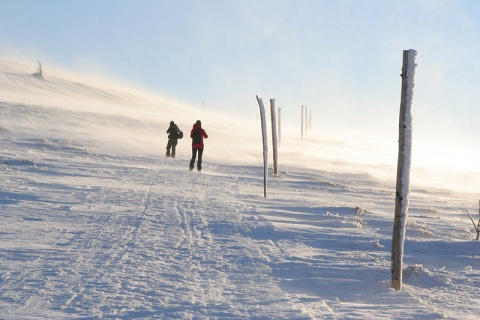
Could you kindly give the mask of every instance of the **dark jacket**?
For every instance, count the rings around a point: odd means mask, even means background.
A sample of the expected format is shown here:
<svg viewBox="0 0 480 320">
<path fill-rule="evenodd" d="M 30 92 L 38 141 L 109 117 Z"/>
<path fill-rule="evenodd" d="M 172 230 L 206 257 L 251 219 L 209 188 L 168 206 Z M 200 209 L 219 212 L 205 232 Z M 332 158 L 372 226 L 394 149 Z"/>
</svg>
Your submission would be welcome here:
<svg viewBox="0 0 480 320">
<path fill-rule="evenodd" d="M 194 124 L 190 134 L 190 136 L 192 139 L 192 148 L 204 148 L 203 138 L 208 138 L 208 136 L 204 129 L 201 128 L 201 124 Z M 194 133 L 195 131 L 199 131 L 201 136 L 201 142 L 199 143 L 194 143 L 193 139 Z"/>
<path fill-rule="evenodd" d="M 173 125 L 171 125 L 167 131 L 168 135 L 169 133 L 168 138 L 171 139 L 178 139 L 178 132 L 180 131 L 177 125 L 175 124 Z"/>
</svg>

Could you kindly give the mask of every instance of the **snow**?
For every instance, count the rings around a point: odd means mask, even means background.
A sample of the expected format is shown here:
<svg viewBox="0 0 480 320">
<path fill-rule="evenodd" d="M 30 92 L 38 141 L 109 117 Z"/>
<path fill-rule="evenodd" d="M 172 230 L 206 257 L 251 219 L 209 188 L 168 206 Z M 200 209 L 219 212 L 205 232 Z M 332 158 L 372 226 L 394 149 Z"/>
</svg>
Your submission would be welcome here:
<svg viewBox="0 0 480 320">
<path fill-rule="evenodd" d="M 239 130 L 240 119 L 223 118 L 166 100 L 63 76 L 55 76 L 45 67 L 45 80 L 35 79 L 28 68 L 18 63 L 0 61 L 0 147 L 0 173 L 3 181 L 0 190 L 0 311 L 3 319 L 431 319 L 476 319 L 480 300 L 480 242 L 476 241 L 465 208 L 476 209 L 479 200 L 446 190 L 412 187 L 410 193 L 404 257 L 403 291 L 390 288 L 390 256 L 395 190 L 394 182 L 379 179 L 364 166 L 323 158 L 307 157 L 301 149 L 321 148 L 325 153 L 338 149 L 344 152 L 350 145 L 314 138 L 312 133 L 301 143 L 284 130 L 279 155 L 282 164 L 278 177 L 269 173 L 268 198 L 263 198 L 263 171 L 259 122 L 241 124 L 247 130 Z M 165 159 L 166 130 L 171 119 L 188 130 L 198 117 L 211 137 L 206 142 L 202 173 L 188 171 L 189 139 L 179 141 L 176 159 Z"/>
</svg>

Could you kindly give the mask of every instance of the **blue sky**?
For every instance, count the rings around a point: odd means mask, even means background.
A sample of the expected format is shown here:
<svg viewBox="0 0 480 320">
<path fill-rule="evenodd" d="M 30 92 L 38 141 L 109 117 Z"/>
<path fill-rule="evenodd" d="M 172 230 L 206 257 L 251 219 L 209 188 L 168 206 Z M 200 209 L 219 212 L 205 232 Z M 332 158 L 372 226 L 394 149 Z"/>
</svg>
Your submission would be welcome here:
<svg viewBox="0 0 480 320">
<path fill-rule="evenodd" d="M 331 132 L 364 132 L 378 137 L 397 134 L 401 81 L 402 50 L 413 49 L 418 51 L 414 109 L 414 133 L 432 146 L 448 141 L 450 146 L 461 144 L 479 149 L 480 89 L 480 2 L 472 0 L 205 0 L 0 0 L 0 58 L 30 60 L 33 67 L 37 60 L 41 60 L 47 73 L 49 65 L 109 79 L 189 102 L 193 105 L 245 115 L 258 114 L 255 95 L 268 99 L 273 98 L 290 120 L 299 121 L 300 106 L 304 104 L 311 108 L 314 118 L 314 127 Z"/>
</svg>

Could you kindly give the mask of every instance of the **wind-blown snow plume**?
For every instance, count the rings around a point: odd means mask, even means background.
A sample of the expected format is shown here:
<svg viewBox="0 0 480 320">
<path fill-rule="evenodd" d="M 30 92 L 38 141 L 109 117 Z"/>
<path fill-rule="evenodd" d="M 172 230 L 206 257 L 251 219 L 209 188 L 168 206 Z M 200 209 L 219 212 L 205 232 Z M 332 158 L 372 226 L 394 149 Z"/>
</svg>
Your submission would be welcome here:
<svg viewBox="0 0 480 320">
<path fill-rule="evenodd" d="M 183 104 L 175 100 L 129 88 L 120 87 L 62 72 L 44 66 L 45 76 L 42 80 L 31 75 L 34 68 L 22 63 L 0 60 L 0 87 L 2 91 L 0 102 L 5 104 L 4 114 L 14 118 L 7 120 L 6 116 L 1 121 L 5 121 L 4 127 L 22 127 L 16 132 L 23 132 L 43 138 L 53 138 L 75 140 L 82 140 L 101 149 L 121 152 L 134 150 L 142 154 L 163 154 L 166 143 L 168 124 L 173 119 L 187 135 L 178 145 L 178 156 L 190 157 L 190 143 L 188 135 L 194 121 L 201 118 L 211 138 L 206 146 L 206 160 L 211 155 L 215 155 L 216 159 L 222 162 L 241 161 L 252 161 L 262 155 L 255 152 L 253 146 L 260 145 L 261 141 L 256 142 L 247 125 L 238 120 L 226 120 L 224 116 Z M 243 137 L 225 133 L 235 128 L 245 128 L 242 132 Z M 231 149 L 231 145 L 236 145 L 236 150 Z M 238 157 L 240 151 L 244 156 Z M 249 144 L 241 143 L 250 140 Z M 32 108 L 21 108 L 27 106 Z"/>
<path fill-rule="evenodd" d="M 168 123 L 173 119 L 186 134 L 177 147 L 177 158 L 189 158 L 191 154 L 191 142 L 187 135 L 196 119 L 201 119 L 210 137 L 205 146 L 204 161 L 213 160 L 220 163 L 258 165 L 262 163 L 262 140 L 258 130 L 259 126 L 258 107 L 254 100 L 243 108 L 255 111 L 255 118 L 250 118 L 245 111 L 245 118 L 223 114 L 207 109 L 193 107 L 162 95 L 72 74 L 43 65 L 44 79 L 32 77 L 37 65 L 19 62 L 0 60 L 0 103 L 4 103 L 4 109 L 0 124 L 6 130 L 15 127 L 22 130 L 15 130 L 38 138 L 71 140 L 95 146 L 100 149 L 115 152 L 131 152 L 162 157 L 165 151 Z M 342 123 L 338 123 L 338 129 L 327 132 L 313 131 L 300 144 L 298 134 L 298 123 L 283 117 L 282 130 L 282 144 L 278 150 L 278 158 L 282 165 L 281 170 L 288 170 L 289 166 L 301 167 L 329 172 L 365 174 L 394 184 L 396 147 L 392 141 L 386 143 L 374 137 L 364 137 L 343 131 Z M 430 187 L 457 188 L 461 190 L 473 191 L 474 187 L 465 187 L 464 176 L 458 177 L 452 170 L 448 171 L 449 179 L 457 178 L 455 182 L 448 184 L 448 179 L 439 179 L 440 175 L 418 170 L 419 159 L 415 158 L 415 174 L 412 181 L 415 185 L 431 183 Z M 478 175 L 469 175 L 474 181 L 478 181 Z M 268 156 L 272 158 L 272 147 Z"/>
</svg>

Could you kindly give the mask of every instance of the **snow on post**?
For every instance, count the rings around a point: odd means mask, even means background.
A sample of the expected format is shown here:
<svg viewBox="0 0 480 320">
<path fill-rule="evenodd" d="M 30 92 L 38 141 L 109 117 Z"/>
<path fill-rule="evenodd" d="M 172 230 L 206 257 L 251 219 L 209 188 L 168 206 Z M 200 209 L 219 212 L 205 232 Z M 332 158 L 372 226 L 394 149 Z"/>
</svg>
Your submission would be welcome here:
<svg viewBox="0 0 480 320">
<path fill-rule="evenodd" d="M 265 110 L 262 99 L 257 96 L 257 100 L 260 108 L 261 123 L 262 129 L 263 148 L 264 170 L 264 195 L 265 199 L 267 196 L 267 192 L 266 191 L 267 187 L 267 183 L 268 161 L 268 154 L 267 135 L 266 118 L 265 114 Z"/>
<path fill-rule="evenodd" d="M 271 116 L 272 128 L 272 135 L 273 155 L 273 164 L 274 174 L 277 175 L 278 173 L 278 158 L 277 137 L 277 125 L 275 103 L 275 99 L 270 99 Z"/>
<path fill-rule="evenodd" d="M 415 61 L 417 53 L 414 49 L 403 50 L 402 87 L 401 102 L 399 120 L 399 149 L 398 158 L 394 225 L 392 243 L 392 261 L 391 265 L 392 283 L 392 287 L 396 290 L 402 290 L 402 268 L 406 227 L 406 223 L 408 211 L 408 201 L 410 178 L 411 155 L 412 145 L 412 116 L 411 109 L 413 100 L 414 84 L 414 78 L 416 65 Z"/>
</svg>

